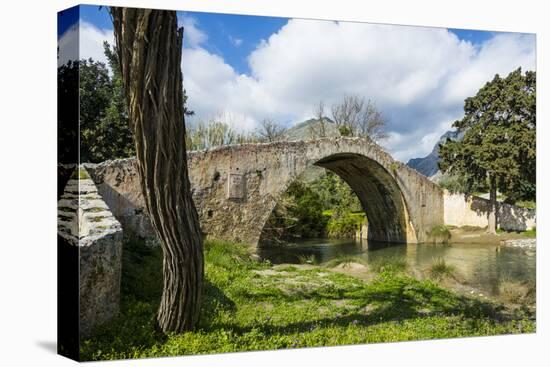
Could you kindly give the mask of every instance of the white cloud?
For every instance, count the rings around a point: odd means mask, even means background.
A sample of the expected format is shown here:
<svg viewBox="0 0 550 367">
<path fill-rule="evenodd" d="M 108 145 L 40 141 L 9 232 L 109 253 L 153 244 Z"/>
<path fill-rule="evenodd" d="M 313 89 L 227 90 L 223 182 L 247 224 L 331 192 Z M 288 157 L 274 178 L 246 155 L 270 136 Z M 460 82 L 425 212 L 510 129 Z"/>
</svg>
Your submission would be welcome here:
<svg viewBox="0 0 550 367">
<path fill-rule="evenodd" d="M 78 45 L 78 25 L 76 24 L 66 30 L 63 34 L 58 40 L 58 66 L 61 66 L 65 64 L 70 60 L 77 60 L 79 52 Z"/>
<path fill-rule="evenodd" d="M 103 42 L 107 40 L 110 44 L 114 44 L 114 34 L 112 30 L 106 30 L 100 29 L 89 23 L 81 20 L 78 27 L 76 24 L 68 29 L 58 40 L 60 58 L 58 60 L 58 65 L 63 65 L 69 60 L 75 60 L 85 58 L 91 58 L 96 61 L 100 61 L 104 63 L 108 66 L 108 62 L 104 54 Z"/>
<path fill-rule="evenodd" d="M 234 46 L 238 47 L 242 44 L 243 40 L 239 38 L 234 37 L 230 35 L 229 38 L 230 41 Z"/>
<path fill-rule="evenodd" d="M 428 154 L 441 134 L 450 129 L 453 121 L 461 117 L 463 100 L 474 93 L 497 73 L 505 75 L 519 66 L 533 71 L 535 67 L 535 39 L 532 35 L 499 34 L 478 46 L 459 40 L 457 36 L 445 29 L 304 20 L 291 20 L 276 33 L 261 42 L 249 56 L 250 75 L 240 75 L 219 56 L 209 52 L 202 47 L 207 37 L 193 18 L 184 18 L 180 21 L 186 28 L 187 41 L 184 45 L 182 64 L 185 87 L 189 96 L 190 108 L 196 112 L 194 120 L 216 116 L 231 116 L 232 123 L 243 129 L 253 129 L 262 118 L 270 117 L 282 122 L 299 122 L 312 116 L 313 105 L 321 99 L 329 106 L 344 94 L 358 94 L 373 99 L 389 120 L 390 137 L 383 145 L 397 158 L 403 161 Z"/>
<path fill-rule="evenodd" d="M 445 102 L 450 103 L 462 103 L 465 97 L 475 94 L 479 88 L 496 74 L 505 75 L 520 66 L 529 70 L 535 70 L 536 55 L 535 42 L 535 37 L 532 35 L 520 34 L 500 34 L 487 41 L 473 57 L 461 68 L 460 72 L 452 76 L 446 86 L 445 91 Z"/>
<path fill-rule="evenodd" d="M 108 66 L 108 61 L 105 56 L 103 42 L 106 41 L 110 43 L 108 44 L 114 45 L 114 32 L 110 30 L 99 29 L 87 22 L 81 20 L 80 25 L 80 46 L 81 58 L 92 58 L 93 60 L 103 62 Z"/>
<path fill-rule="evenodd" d="M 184 16 L 179 19 L 178 24 L 179 26 L 184 28 L 184 47 L 189 47 L 193 48 L 198 47 L 202 44 L 207 41 L 208 38 L 206 34 L 197 27 L 197 23 L 196 19 L 188 16 Z"/>
</svg>

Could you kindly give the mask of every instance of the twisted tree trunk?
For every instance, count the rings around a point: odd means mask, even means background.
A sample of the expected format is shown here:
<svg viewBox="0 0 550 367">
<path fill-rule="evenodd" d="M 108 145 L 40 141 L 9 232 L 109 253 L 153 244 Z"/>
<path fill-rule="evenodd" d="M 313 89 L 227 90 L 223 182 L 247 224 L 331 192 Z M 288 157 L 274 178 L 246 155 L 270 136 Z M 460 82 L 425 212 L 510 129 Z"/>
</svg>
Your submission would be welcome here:
<svg viewBox="0 0 550 367">
<path fill-rule="evenodd" d="M 163 254 L 164 289 L 157 317 L 159 327 L 165 332 L 181 332 L 194 329 L 198 320 L 202 290 L 203 274 L 203 262 L 202 241 L 197 213 L 191 195 L 186 162 L 185 129 L 183 110 L 181 60 L 183 29 L 177 29 L 177 19 L 175 11 L 167 11 L 110 7 L 121 71 L 127 99 L 130 123 L 134 134 L 138 168 L 142 191 L 150 219 L 162 245 Z"/>
</svg>

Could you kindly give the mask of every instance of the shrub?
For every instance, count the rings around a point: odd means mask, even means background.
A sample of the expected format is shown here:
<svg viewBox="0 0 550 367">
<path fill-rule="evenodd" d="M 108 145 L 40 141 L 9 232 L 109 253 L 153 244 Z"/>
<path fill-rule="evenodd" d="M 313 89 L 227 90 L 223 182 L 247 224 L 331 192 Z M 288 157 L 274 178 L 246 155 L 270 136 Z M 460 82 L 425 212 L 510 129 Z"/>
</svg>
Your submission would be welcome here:
<svg viewBox="0 0 550 367">
<path fill-rule="evenodd" d="M 447 264 L 444 258 L 441 257 L 434 259 L 429 269 L 430 277 L 437 279 L 441 279 L 448 276 L 453 276 L 455 270 L 454 266 Z"/>
<path fill-rule="evenodd" d="M 204 244 L 204 252 L 205 262 L 226 268 L 231 268 L 236 266 L 251 265 L 255 263 L 251 258 L 251 254 L 249 249 L 246 245 L 217 240 L 207 240 Z"/>
<path fill-rule="evenodd" d="M 523 236 L 527 237 L 528 238 L 536 238 L 536 226 L 535 226 L 531 229 L 527 230 L 523 232 Z"/>
<path fill-rule="evenodd" d="M 404 271 L 407 267 L 407 262 L 405 257 L 394 255 L 396 256 L 383 257 L 369 263 L 371 269 L 375 272 L 381 273 L 382 272 L 399 272 Z"/>
<path fill-rule="evenodd" d="M 365 219 L 365 213 L 346 213 L 339 216 L 334 214 L 329 221 L 327 227 L 328 236 L 331 238 L 353 238 L 356 236 L 356 232 L 360 229 L 361 225 Z"/>
<path fill-rule="evenodd" d="M 536 287 L 534 282 L 520 282 L 506 279 L 500 282 L 499 287 L 499 294 L 502 299 L 508 302 L 519 304 L 531 304 L 535 303 L 536 293 Z"/>
<path fill-rule="evenodd" d="M 432 228 L 428 234 L 430 241 L 434 243 L 446 243 L 450 240 L 451 236 L 450 230 L 444 225 L 437 225 Z"/>
<path fill-rule="evenodd" d="M 333 268 L 334 267 L 341 265 L 344 267 L 349 267 L 351 263 L 356 263 L 361 264 L 367 266 L 368 264 L 365 260 L 359 257 L 347 255 L 343 255 L 335 258 L 331 260 L 324 264 L 325 267 Z"/>
</svg>

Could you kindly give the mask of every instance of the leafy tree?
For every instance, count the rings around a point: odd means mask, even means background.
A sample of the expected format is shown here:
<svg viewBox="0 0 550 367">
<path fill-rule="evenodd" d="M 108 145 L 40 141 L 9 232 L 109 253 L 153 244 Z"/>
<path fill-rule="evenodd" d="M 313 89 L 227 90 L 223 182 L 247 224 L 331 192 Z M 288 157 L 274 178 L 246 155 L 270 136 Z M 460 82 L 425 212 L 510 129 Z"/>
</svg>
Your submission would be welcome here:
<svg viewBox="0 0 550 367">
<path fill-rule="evenodd" d="M 131 130 L 128 125 L 128 120 L 118 62 L 115 54 L 105 41 L 104 46 L 106 56 L 113 75 L 109 77 L 109 70 L 104 63 L 91 59 L 79 61 L 80 84 L 80 118 L 81 162 L 100 162 L 108 159 L 125 158 L 135 154 Z"/>
<path fill-rule="evenodd" d="M 312 190 L 318 194 L 324 211 L 330 211 L 333 216 L 340 217 L 350 212 L 359 212 L 363 210 L 357 196 L 346 182 L 336 174 L 334 172 L 326 170 L 324 174 L 309 184 Z"/>
<path fill-rule="evenodd" d="M 80 60 L 80 125 L 81 147 L 81 162 L 100 162 L 110 159 L 125 158 L 135 156 L 135 151 L 132 131 L 129 126 L 128 116 L 122 79 L 116 47 L 104 41 L 104 53 L 108 62 L 108 66 L 101 62 L 92 59 Z M 186 105 L 188 98 L 184 89 L 182 99 L 185 117 L 194 115 L 194 111 L 188 109 Z"/>
<path fill-rule="evenodd" d="M 98 162 L 104 160 L 106 155 L 110 155 L 107 151 L 111 150 L 110 142 L 106 144 L 106 140 L 110 139 L 109 128 L 106 124 L 107 109 L 110 107 L 113 100 L 113 86 L 110 79 L 108 70 L 105 64 L 91 59 L 84 59 L 79 61 L 79 79 L 80 111 L 79 115 L 81 147 L 81 161 L 86 162 Z"/>
<path fill-rule="evenodd" d="M 118 59 L 128 110 L 129 120 L 133 133 L 141 187 L 148 213 L 163 250 L 163 291 L 157 316 L 158 327 L 165 332 L 181 332 L 192 330 L 197 326 L 200 310 L 203 287 L 204 265 L 202 238 L 197 212 L 190 192 L 185 141 L 184 100 L 181 66 L 183 29 L 178 29 L 176 11 L 111 7 Z"/>
<path fill-rule="evenodd" d="M 470 187 L 468 187 L 466 175 L 442 175 L 442 177 L 438 180 L 436 182 L 439 186 L 447 190 L 452 193 L 466 193 L 470 191 L 484 191 L 484 189 L 477 190 Z M 486 188 L 484 181 L 480 187 Z"/>
<path fill-rule="evenodd" d="M 328 217 L 323 214 L 323 204 L 317 192 L 313 190 L 306 184 L 297 180 L 292 183 L 274 209 L 272 214 L 265 225 L 262 235 L 262 239 L 272 240 L 294 238 L 309 238 L 322 237 L 325 233 Z"/>
<path fill-rule="evenodd" d="M 327 171 L 311 182 L 296 181 L 291 184 L 274 209 L 264 228 L 262 235 L 262 241 L 300 237 L 304 238 L 321 237 L 328 235 L 332 237 L 349 237 L 354 235 L 358 227 L 358 220 L 363 218 L 354 214 L 362 211 L 361 205 L 356 195 L 346 182 L 333 172 Z"/>
<path fill-rule="evenodd" d="M 501 78 L 498 74 L 478 91 L 476 95 L 465 100 L 464 110 L 465 114 L 463 118 L 454 122 L 453 126 L 465 133 L 462 141 L 453 141 L 449 139 L 440 146 L 440 155 L 439 168 L 444 172 L 463 176 L 469 189 L 481 185 L 488 184 L 490 195 L 489 232 L 496 233 L 497 190 L 504 194 L 509 202 L 520 200 L 534 200 L 536 187 L 536 72 L 527 71 L 524 75 L 519 67 L 505 78 Z"/>
</svg>

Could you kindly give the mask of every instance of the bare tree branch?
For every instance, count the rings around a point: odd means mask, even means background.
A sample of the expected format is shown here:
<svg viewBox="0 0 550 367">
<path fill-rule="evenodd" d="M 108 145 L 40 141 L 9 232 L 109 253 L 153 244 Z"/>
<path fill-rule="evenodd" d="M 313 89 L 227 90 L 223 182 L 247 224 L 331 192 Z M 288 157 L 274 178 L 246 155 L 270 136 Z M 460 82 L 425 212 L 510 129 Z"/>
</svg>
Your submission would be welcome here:
<svg viewBox="0 0 550 367">
<path fill-rule="evenodd" d="M 282 140 L 287 129 L 271 119 L 265 119 L 260 122 L 260 127 L 257 131 L 260 141 L 267 142 L 272 142 Z"/>
</svg>

